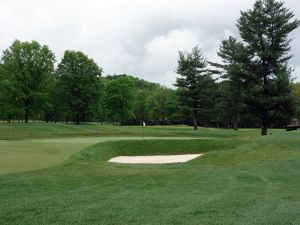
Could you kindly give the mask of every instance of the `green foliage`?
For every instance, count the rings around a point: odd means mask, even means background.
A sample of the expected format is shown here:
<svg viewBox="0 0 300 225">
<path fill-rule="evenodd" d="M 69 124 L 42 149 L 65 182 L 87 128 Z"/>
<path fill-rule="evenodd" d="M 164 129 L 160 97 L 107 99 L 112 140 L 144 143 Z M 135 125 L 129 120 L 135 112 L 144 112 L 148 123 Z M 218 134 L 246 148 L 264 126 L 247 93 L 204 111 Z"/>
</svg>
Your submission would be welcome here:
<svg viewBox="0 0 300 225">
<path fill-rule="evenodd" d="M 158 84 L 153 83 L 124 74 L 122 75 L 108 76 L 104 78 L 107 86 L 106 91 L 107 98 L 106 102 L 108 118 L 113 121 L 120 121 L 123 125 L 125 120 L 130 124 L 131 123 L 137 125 L 142 123 L 142 121 L 151 121 L 151 123 L 162 124 L 166 124 L 167 120 L 179 119 L 180 115 L 178 105 L 178 99 L 176 95 L 176 91 L 165 87 L 163 87 Z M 123 110 L 119 106 L 122 105 L 121 101 L 124 101 L 129 107 Z M 128 88 L 126 84 L 129 79 L 132 84 L 130 88 Z M 122 123 L 121 114 L 124 110 L 124 118 Z M 122 82 L 125 83 L 125 87 L 120 86 Z M 124 87 L 124 93 L 120 91 Z M 129 101 L 126 99 L 132 99 Z M 129 89 L 131 89 L 128 93 Z"/>
<path fill-rule="evenodd" d="M 243 83 L 246 71 L 243 63 L 248 62 L 248 57 L 247 52 L 245 48 L 242 43 L 238 42 L 235 38 L 229 36 L 229 39 L 223 41 L 218 53 L 218 55 L 222 58 L 223 64 L 211 63 L 210 64 L 216 67 L 221 69 L 222 78 L 226 79 L 227 82 L 222 82 L 219 86 L 219 94 L 217 107 L 217 111 L 221 110 L 224 112 L 218 116 L 223 117 L 223 123 L 225 119 L 226 120 L 231 122 L 234 124 L 233 127 L 236 131 L 238 128 L 238 124 L 244 106 L 244 102 Z M 227 118 L 224 118 L 225 114 Z"/>
<path fill-rule="evenodd" d="M 291 80 L 290 75 L 291 71 L 287 63 L 291 56 L 290 51 L 291 49 L 288 37 L 289 33 L 296 29 L 300 24 L 300 20 L 294 19 L 294 15 L 288 8 L 284 7 L 284 2 L 280 2 L 275 0 L 259 0 L 255 2 L 253 9 L 243 12 L 238 22 L 239 31 L 247 49 L 250 61 L 243 63 L 246 65 L 247 71 L 245 79 L 248 104 L 249 104 L 253 112 L 257 113 L 261 119 L 262 129 L 262 135 L 266 135 L 268 126 L 273 122 L 277 120 L 283 122 L 280 117 L 287 115 L 286 117 L 291 117 L 293 109 L 292 99 L 290 93 L 290 86 Z"/>
<path fill-rule="evenodd" d="M 214 80 L 212 79 L 210 71 L 207 68 L 207 63 L 200 50 L 198 47 L 194 47 L 191 53 L 185 52 L 179 52 L 178 66 L 176 72 L 182 77 L 177 78 L 176 85 L 180 90 L 180 99 L 183 107 L 186 107 L 192 114 L 194 122 L 194 129 L 197 130 L 199 112 L 206 114 L 211 107 L 214 94 Z"/>
<path fill-rule="evenodd" d="M 136 95 L 134 102 L 134 114 L 135 118 L 139 120 L 141 125 L 142 125 L 142 122 L 148 120 L 149 118 L 149 113 L 147 105 L 149 97 L 149 92 L 141 89 L 139 90 L 137 90 Z"/>
<path fill-rule="evenodd" d="M 219 83 L 218 86 L 217 94 L 215 100 L 215 105 L 214 110 L 216 110 L 215 114 L 214 112 L 215 118 L 216 123 L 217 121 L 217 126 L 221 126 L 218 124 L 222 123 L 226 124 L 227 126 L 230 121 L 230 118 L 232 118 L 232 114 L 231 110 L 232 102 L 230 97 L 229 96 L 230 85 L 228 80 L 226 80 Z"/>
<path fill-rule="evenodd" d="M 118 79 L 114 79 L 109 82 L 108 83 L 106 89 L 106 106 L 108 113 L 109 118 L 113 121 L 118 121 L 122 124 L 124 123 L 125 119 L 129 119 L 133 117 L 133 104 L 134 96 L 136 91 L 134 87 L 134 83 L 132 79 L 132 78 L 124 76 L 125 77 L 119 77 Z"/>
<path fill-rule="evenodd" d="M 82 120 L 84 122 L 88 120 L 94 119 L 98 112 L 101 92 L 100 79 L 102 73 L 102 69 L 91 59 L 87 56 L 81 52 L 70 51 L 66 51 L 62 60 L 59 64 L 56 73 L 59 80 L 59 85 L 61 93 L 61 99 L 64 105 L 67 109 L 67 117 L 78 123 Z"/>
<path fill-rule="evenodd" d="M 167 88 L 160 88 L 156 90 L 148 100 L 148 106 L 150 117 L 157 121 L 161 121 L 164 125 L 165 123 L 165 121 L 168 115 L 167 111 L 170 106 L 169 98 L 170 92 Z"/>
<path fill-rule="evenodd" d="M 2 57 L 4 74 L 4 79 L 2 79 L 2 92 L 5 97 L 4 102 L 6 102 L 4 110 L 10 120 L 13 115 L 17 115 L 19 118 L 24 116 L 25 122 L 28 122 L 29 117 L 34 115 L 47 106 L 47 92 L 45 88 L 48 84 L 53 72 L 55 59 L 54 55 L 47 46 L 41 46 L 37 41 L 27 42 L 23 42 L 16 40 L 9 48 L 5 50 Z"/>
<path fill-rule="evenodd" d="M 294 96 L 296 104 L 296 118 L 300 120 L 300 83 L 295 83 L 294 85 L 293 83 L 292 90 L 292 95 Z"/>
<path fill-rule="evenodd" d="M 127 77 L 131 78 L 133 82 L 135 87 L 138 89 L 152 92 L 161 87 L 159 84 L 153 83 L 130 75 L 124 74 L 120 74 L 122 75 L 115 75 L 111 76 L 111 75 L 105 77 L 106 80 L 114 80 L 123 77 Z"/>
</svg>

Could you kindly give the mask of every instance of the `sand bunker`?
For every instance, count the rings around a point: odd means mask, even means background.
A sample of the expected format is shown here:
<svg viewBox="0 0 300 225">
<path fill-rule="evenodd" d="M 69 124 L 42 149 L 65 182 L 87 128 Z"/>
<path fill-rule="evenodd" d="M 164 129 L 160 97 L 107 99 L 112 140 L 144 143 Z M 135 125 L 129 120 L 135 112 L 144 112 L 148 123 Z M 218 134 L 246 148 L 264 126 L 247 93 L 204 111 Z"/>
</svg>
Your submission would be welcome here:
<svg viewBox="0 0 300 225">
<path fill-rule="evenodd" d="M 162 156 L 164 155 L 152 156 L 121 156 L 110 159 L 109 162 L 115 163 L 130 164 L 163 164 L 180 163 L 184 163 L 190 161 L 203 155 L 204 154 L 190 154 L 186 155 L 170 155 Z"/>
</svg>

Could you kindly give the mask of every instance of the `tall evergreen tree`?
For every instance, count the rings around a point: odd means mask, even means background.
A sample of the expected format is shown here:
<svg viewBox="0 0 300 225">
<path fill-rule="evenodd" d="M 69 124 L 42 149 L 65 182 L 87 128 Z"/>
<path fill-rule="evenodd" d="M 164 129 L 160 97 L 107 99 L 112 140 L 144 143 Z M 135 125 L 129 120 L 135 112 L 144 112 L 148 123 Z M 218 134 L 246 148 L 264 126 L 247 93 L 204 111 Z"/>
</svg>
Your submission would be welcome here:
<svg viewBox="0 0 300 225">
<path fill-rule="evenodd" d="M 261 135 L 267 135 L 267 130 L 270 124 L 275 121 L 277 116 L 283 114 L 285 110 L 287 115 L 292 110 L 291 105 L 290 85 L 291 81 L 290 76 L 290 69 L 287 65 L 288 61 L 292 56 L 290 53 L 291 49 L 288 37 L 289 33 L 296 29 L 300 24 L 299 20 L 294 19 L 294 15 L 289 9 L 284 6 L 284 2 L 273 0 L 257 0 L 254 5 L 253 9 L 241 13 L 241 17 L 238 21 L 238 27 L 242 38 L 248 51 L 251 60 L 248 63 L 249 72 L 246 80 L 248 93 L 247 98 L 251 106 L 253 111 L 257 113 L 261 119 Z"/>
<path fill-rule="evenodd" d="M 207 64 L 206 60 L 203 56 L 200 49 L 196 46 L 190 53 L 186 52 L 179 52 L 178 66 L 176 71 L 181 77 L 177 78 L 176 85 L 180 90 L 180 98 L 182 101 L 182 105 L 188 109 L 192 114 L 194 130 L 198 130 L 198 123 L 199 111 L 207 109 L 210 104 L 211 104 L 214 81 L 211 76 L 210 72 L 207 68 Z"/>
<path fill-rule="evenodd" d="M 5 98 L 4 93 L 4 89 L 3 85 L 4 79 L 3 64 L 1 62 L 0 64 L 0 118 L 3 119 L 4 113 L 4 100 Z"/>
<path fill-rule="evenodd" d="M 296 113 L 295 117 L 300 120 L 300 83 L 295 83 L 294 85 L 293 83 L 292 95 L 294 96 L 296 104 Z"/>
<path fill-rule="evenodd" d="M 234 37 L 229 37 L 229 40 L 224 40 L 220 46 L 218 54 L 222 59 L 223 64 L 211 63 L 211 65 L 222 69 L 221 73 L 222 75 L 221 77 L 229 81 L 220 86 L 223 87 L 222 92 L 226 91 L 226 95 L 222 94 L 223 103 L 224 109 L 226 108 L 228 119 L 232 121 L 234 130 L 238 130 L 238 123 L 243 106 L 244 102 L 243 95 L 243 84 L 245 69 L 244 64 L 247 63 L 249 58 L 246 50 L 242 43 L 238 42 Z"/>
</svg>

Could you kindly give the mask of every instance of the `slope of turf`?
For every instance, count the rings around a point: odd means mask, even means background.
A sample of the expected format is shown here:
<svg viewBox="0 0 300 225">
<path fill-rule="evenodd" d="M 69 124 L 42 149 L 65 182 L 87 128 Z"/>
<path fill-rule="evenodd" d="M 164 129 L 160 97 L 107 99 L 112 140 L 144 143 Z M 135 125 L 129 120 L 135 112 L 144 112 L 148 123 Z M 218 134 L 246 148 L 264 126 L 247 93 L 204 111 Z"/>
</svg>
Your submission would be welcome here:
<svg viewBox="0 0 300 225">
<path fill-rule="evenodd" d="M 90 137 L 82 138 L 84 137 L 76 138 L 56 138 L 56 139 L 52 137 L 51 139 L 38 139 L 16 140 L 0 140 L 0 174 L 19 172 L 34 170 L 50 167 L 56 165 L 65 161 L 74 154 L 84 149 L 89 146 L 93 145 L 97 143 L 101 143 L 109 141 L 128 140 L 140 140 L 144 138 L 140 137 Z M 162 137 L 145 137 L 144 140 L 151 139 L 165 139 Z M 178 139 L 185 139 L 187 138 L 178 137 Z M 171 137 L 167 138 L 171 140 Z"/>
<path fill-rule="evenodd" d="M 0 175 L 0 220 L 2 225 L 15 224 L 31 225 L 56 224 L 62 225 L 67 224 L 123 224 L 184 225 L 203 224 L 207 225 L 224 224 L 254 224 L 265 225 L 300 224 L 300 194 L 299 190 L 300 180 L 300 136 L 299 132 L 274 134 L 268 137 L 252 137 L 203 140 L 160 140 L 122 141 L 101 143 L 91 146 L 75 155 L 64 164 L 48 169 L 25 173 Z M 205 152 L 203 157 L 184 164 L 162 165 L 125 165 L 113 164 L 106 162 L 109 157 L 120 155 L 152 155 L 164 153 L 171 154 Z"/>
<path fill-rule="evenodd" d="M 17 172 L 21 172 L 31 170 L 39 169 L 55 165 L 67 160 L 70 156 L 79 151 L 87 147 L 99 142 L 99 138 L 78 138 L 76 139 L 48 139 L 26 140 L 9 141 L 5 140 L 0 140 L 0 174 L 6 173 Z"/>
</svg>

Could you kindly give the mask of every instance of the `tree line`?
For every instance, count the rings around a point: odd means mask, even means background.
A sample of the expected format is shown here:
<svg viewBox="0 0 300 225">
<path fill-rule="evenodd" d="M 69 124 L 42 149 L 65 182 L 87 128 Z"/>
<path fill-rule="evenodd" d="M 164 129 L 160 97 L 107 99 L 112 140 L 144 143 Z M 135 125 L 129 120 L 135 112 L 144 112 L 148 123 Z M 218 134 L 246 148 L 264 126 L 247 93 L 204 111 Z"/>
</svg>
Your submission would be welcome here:
<svg viewBox="0 0 300 225">
<path fill-rule="evenodd" d="M 48 122 L 57 122 L 61 121 L 77 123 L 91 121 L 103 122 L 108 121 L 125 125 L 137 125 L 145 121 L 149 124 L 186 124 L 194 126 L 195 131 L 199 125 L 205 126 L 230 127 L 236 130 L 240 127 L 261 127 L 262 135 L 266 135 L 268 127 L 274 126 L 279 127 L 286 125 L 291 118 L 299 118 L 299 85 L 293 84 L 292 69 L 288 63 L 291 56 L 290 40 L 287 36 L 300 25 L 300 21 L 294 18 L 294 14 L 281 2 L 274 0 L 257 0 L 252 9 L 242 12 L 237 24 L 241 37 L 230 37 L 222 42 L 218 51 L 223 63 L 208 62 L 197 45 L 191 52 L 179 52 L 178 64 L 175 70 L 178 75 L 175 86 L 175 90 L 127 75 L 121 75 L 103 76 L 103 69 L 92 59 L 82 52 L 67 50 L 60 62 L 56 63 L 55 55 L 46 45 L 42 45 L 36 41 L 24 42 L 17 40 L 2 53 L 0 65 L 0 119 L 10 122 L 36 120 Z"/>
<path fill-rule="evenodd" d="M 262 135 L 267 135 L 268 127 L 275 123 L 280 123 L 285 124 L 295 115 L 296 107 L 295 100 L 291 93 L 292 87 L 292 69 L 289 65 L 289 61 L 292 56 L 290 42 L 288 35 L 300 25 L 300 21 L 296 19 L 292 11 L 284 6 L 284 2 L 273 0 L 257 0 L 252 9 L 246 11 L 242 11 L 240 17 L 237 22 L 237 26 L 240 35 L 239 39 L 231 37 L 223 41 L 219 49 L 218 54 L 222 59 L 222 63 L 208 63 L 219 71 L 217 71 L 207 68 L 208 64 L 198 48 L 194 48 L 191 53 L 181 52 L 178 63 L 177 73 L 181 75 L 177 80 L 177 86 L 183 89 L 183 94 L 187 100 L 185 105 L 189 107 L 193 112 L 194 124 L 194 129 L 197 130 L 197 119 L 199 110 L 205 109 L 204 105 L 210 104 L 202 94 L 211 92 L 212 78 L 212 73 L 220 73 L 222 78 L 226 80 L 223 84 L 222 91 L 226 93 L 222 95 L 221 107 L 227 108 L 221 116 L 227 113 L 233 122 L 235 130 L 237 128 L 238 122 L 241 116 L 249 115 L 259 121 Z"/>
</svg>

